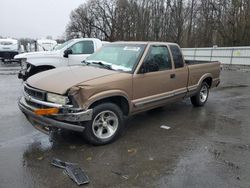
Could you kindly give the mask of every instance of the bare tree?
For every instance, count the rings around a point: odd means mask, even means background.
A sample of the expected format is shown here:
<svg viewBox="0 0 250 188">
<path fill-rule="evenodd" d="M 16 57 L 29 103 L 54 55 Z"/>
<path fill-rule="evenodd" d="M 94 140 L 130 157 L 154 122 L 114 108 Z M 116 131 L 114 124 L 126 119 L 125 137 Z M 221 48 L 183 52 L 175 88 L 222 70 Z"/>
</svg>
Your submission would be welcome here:
<svg viewBox="0 0 250 188">
<path fill-rule="evenodd" d="M 96 37 L 105 40 L 113 41 L 118 40 L 140 40 L 171 41 L 176 42 L 185 47 L 211 46 L 215 44 L 222 46 L 227 45 L 248 45 L 250 41 L 250 35 L 248 34 L 250 29 L 250 0 L 203 0 L 199 1 L 191 0 L 90 0 L 71 12 L 70 21 L 66 29 L 67 38 L 82 37 Z"/>
</svg>

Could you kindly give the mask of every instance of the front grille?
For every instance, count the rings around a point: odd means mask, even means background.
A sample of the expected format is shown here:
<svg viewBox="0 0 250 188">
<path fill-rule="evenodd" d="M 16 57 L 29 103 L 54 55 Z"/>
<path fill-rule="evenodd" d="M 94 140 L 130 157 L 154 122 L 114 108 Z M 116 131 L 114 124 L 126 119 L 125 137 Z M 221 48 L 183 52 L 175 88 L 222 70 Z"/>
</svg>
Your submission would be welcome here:
<svg viewBox="0 0 250 188">
<path fill-rule="evenodd" d="M 35 108 L 39 108 L 39 109 L 43 108 L 47 108 L 44 106 L 39 104 L 29 101 L 26 100 L 26 103 L 31 106 Z"/>
<path fill-rule="evenodd" d="M 44 91 L 39 90 L 31 87 L 25 84 L 24 87 L 24 89 L 25 93 L 34 98 L 40 100 L 45 101 L 46 99 L 46 92 Z"/>
</svg>

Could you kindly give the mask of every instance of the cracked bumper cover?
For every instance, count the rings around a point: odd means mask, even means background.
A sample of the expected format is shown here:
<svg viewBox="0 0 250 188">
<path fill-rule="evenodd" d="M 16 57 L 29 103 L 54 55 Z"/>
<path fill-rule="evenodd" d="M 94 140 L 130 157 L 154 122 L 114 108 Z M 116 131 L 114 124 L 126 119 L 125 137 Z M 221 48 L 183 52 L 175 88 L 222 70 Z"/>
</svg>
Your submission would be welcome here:
<svg viewBox="0 0 250 188">
<path fill-rule="evenodd" d="M 34 112 L 35 108 L 29 105 L 26 101 L 24 97 L 23 97 L 19 99 L 18 104 L 18 105 L 20 109 L 25 115 L 29 122 L 36 128 L 45 133 L 48 133 L 49 129 L 53 128 L 64 129 L 80 132 L 83 132 L 85 128 L 77 123 L 85 121 L 88 121 L 92 119 L 92 109 L 85 110 L 81 110 L 79 109 L 74 112 L 67 113 L 63 113 L 64 110 L 71 110 L 69 109 L 64 109 L 64 106 L 59 109 L 63 112 L 61 113 L 49 116 L 44 116 L 36 115 Z M 47 103 L 42 101 L 41 101 L 42 104 Z M 53 106 L 53 103 L 49 103 L 52 104 Z"/>
</svg>

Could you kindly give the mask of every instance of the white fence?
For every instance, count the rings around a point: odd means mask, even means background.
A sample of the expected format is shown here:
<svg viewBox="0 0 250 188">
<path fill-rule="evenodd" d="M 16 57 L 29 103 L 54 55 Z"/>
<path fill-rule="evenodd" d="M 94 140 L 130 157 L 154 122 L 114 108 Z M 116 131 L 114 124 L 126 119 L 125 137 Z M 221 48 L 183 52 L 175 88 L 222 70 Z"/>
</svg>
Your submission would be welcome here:
<svg viewBox="0 0 250 188">
<path fill-rule="evenodd" d="M 185 59 L 194 60 L 200 60 L 215 61 L 219 61 L 223 64 L 245 65 L 250 65 L 250 47 L 215 47 L 211 48 L 182 48 L 185 58 Z"/>
</svg>

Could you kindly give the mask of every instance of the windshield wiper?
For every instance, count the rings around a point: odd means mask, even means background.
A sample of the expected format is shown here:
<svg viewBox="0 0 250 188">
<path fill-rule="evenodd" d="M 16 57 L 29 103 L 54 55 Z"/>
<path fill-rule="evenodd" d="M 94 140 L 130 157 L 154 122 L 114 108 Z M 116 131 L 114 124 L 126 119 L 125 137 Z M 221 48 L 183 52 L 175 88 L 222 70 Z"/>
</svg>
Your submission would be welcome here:
<svg viewBox="0 0 250 188">
<path fill-rule="evenodd" d="M 89 62 L 84 61 L 84 62 L 81 63 L 85 63 L 87 65 L 93 64 L 97 65 L 101 65 L 100 66 L 110 70 L 113 70 L 111 65 L 106 64 L 100 61 L 101 62 Z"/>
<path fill-rule="evenodd" d="M 89 62 L 87 62 L 84 60 L 80 62 L 84 64 L 86 65 L 89 65 Z"/>
</svg>

